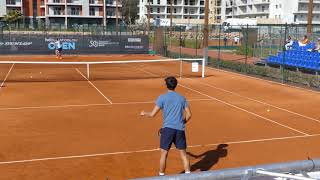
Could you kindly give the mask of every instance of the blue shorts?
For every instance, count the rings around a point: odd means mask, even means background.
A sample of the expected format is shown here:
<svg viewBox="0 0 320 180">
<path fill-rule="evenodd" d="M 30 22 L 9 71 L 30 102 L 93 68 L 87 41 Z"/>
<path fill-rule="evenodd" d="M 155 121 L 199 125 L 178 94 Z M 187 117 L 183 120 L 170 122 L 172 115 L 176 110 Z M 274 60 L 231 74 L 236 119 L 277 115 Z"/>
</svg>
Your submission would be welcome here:
<svg viewBox="0 0 320 180">
<path fill-rule="evenodd" d="M 62 51 L 62 48 L 57 48 L 56 50 L 60 52 Z"/>
<path fill-rule="evenodd" d="M 161 149 L 169 151 L 171 147 L 172 143 L 174 143 L 177 149 L 181 150 L 185 150 L 187 147 L 186 140 L 185 131 L 178 130 L 170 128 L 165 127 L 160 130 L 160 147 Z"/>
</svg>

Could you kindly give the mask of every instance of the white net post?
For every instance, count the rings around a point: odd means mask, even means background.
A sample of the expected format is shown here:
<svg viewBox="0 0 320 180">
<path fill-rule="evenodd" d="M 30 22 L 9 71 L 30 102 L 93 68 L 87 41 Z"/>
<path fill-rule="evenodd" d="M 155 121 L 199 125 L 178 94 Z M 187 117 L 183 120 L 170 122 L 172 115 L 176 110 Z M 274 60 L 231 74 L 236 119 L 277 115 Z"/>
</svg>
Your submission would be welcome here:
<svg viewBox="0 0 320 180">
<path fill-rule="evenodd" d="M 182 78 L 182 72 L 183 74 L 182 70 L 183 64 L 183 59 L 180 58 L 179 61 L 180 59 L 180 78 Z"/>
<path fill-rule="evenodd" d="M 87 78 L 89 81 L 90 77 L 90 64 L 88 62 L 87 67 Z"/>
<path fill-rule="evenodd" d="M 206 58 L 202 59 L 202 78 L 206 77 L 205 76 L 205 59 Z"/>
</svg>

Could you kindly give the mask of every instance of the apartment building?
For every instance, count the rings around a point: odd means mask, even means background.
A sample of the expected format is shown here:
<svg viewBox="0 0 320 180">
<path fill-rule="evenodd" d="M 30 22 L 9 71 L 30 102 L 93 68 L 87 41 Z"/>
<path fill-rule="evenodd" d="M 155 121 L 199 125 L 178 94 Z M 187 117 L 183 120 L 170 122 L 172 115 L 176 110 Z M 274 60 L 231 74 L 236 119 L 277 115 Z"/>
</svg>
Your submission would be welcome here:
<svg viewBox="0 0 320 180">
<path fill-rule="evenodd" d="M 309 0 L 296 0 L 297 2 L 297 6 L 294 12 L 293 11 L 294 17 L 294 22 L 296 23 L 303 24 L 307 24 L 308 10 L 308 4 Z M 320 0 L 313 0 L 313 24 L 320 24 Z"/>
<path fill-rule="evenodd" d="M 25 21 L 33 24 L 35 21 L 39 23 L 44 24 L 51 26 L 58 26 L 67 27 L 79 25 L 98 25 L 115 24 L 117 18 L 119 22 L 122 17 L 121 13 L 122 9 L 122 0 L 0 0 L 0 16 L 4 15 L 9 11 L 13 9 L 21 10 L 25 18 Z"/>
<path fill-rule="evenodd" d="M 209 22 L 210 24 L 214 24 L 221 23 L 221 0 L 209 0 Z"/>
<path fill-rule="evenodd" d="M 221 7 L 221 19 L 223 20 L 229 18 L 256 18 L 261 23 L 290 23 L 307 24 L 308 6 L 309 0 L 222 0 Z M 314 24 L 320 24 L 320 0 L 314 0 L 313 21 Z"/>
<path fill-rule="evenodd" d="M 0 17 L 3 17 L 8 12 L 12 10 L 16 10 L 23 11 L 23 5 L 22 0 L 0 0 Z"/>
<path fill-rule="evenodd" d="M 193 24 L 199 24 L 203 23 L 204 19 L 204 14 L 205 6 L 204 1 L 206 0 L 172 0 L 173 2 L 173 9 L 172 16 L 173 22 L 178 24 L 182 23 L 184 24 L 188 23 Z M 166 19 L 170 19 L 171 13 L 171 0 L 139 0 L 139 20 L 142 21 L 146 22 L 148 18 L 148 12 L 150 8 L 150 16 L 152 20 L 157 18 Z"/>
</svg>

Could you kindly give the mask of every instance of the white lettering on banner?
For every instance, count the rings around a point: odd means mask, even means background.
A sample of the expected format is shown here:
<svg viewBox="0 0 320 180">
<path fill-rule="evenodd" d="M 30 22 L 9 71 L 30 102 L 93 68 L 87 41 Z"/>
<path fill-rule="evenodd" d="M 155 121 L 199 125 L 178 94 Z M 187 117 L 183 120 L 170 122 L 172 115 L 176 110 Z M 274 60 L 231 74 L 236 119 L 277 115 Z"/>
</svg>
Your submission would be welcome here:
<svg viewBox="0 0 320 180">
<path fill-rule="evenodd" d="M 199 63 L 197 62 L 192 62 L 192 72 L 199 72 Z"/>
<path fill-rule="evenodd" d="M 128 38 L 128 42 L 139 42 L 140 43 L 141 42 L 141 38 Z"/>
<path fill-rule="evenodd" d="M 32 42 L 0 42 L 0 46 L 27 46 L 32 45 Z"/>
<path fill-rule="evenodd" d="M 126 44 L 125 48 L 128 49 L 143 49 L 143 46 L 127 46 Z"/>
<path fill-rule="evenodd" d="M 62 42 L 78 42 L 78 39 L 72 38 L 71 39 L 67 38 L 58 38 L 59 41 L 60 40 Z M 45 42 L 54 42 L 58 39 L 57 38 L 45 38 Z"/>
<path fill-rule="evenodd" d="M 89 47 L 104 47 L 110 45 L 119 45 L 119 42 L 111 42 L 111 40 L 107 40 L 105 41 L 89 41 Z"/>
</svg>

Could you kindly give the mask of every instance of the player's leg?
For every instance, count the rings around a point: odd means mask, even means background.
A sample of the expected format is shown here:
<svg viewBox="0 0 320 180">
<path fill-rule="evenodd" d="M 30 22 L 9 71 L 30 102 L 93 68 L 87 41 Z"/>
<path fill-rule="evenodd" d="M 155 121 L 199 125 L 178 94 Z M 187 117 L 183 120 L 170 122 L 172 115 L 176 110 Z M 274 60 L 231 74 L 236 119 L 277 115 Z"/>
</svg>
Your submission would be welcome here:
<svg viewBox="0 0 320 180">
<path fill-rule="evenodd" d="M 160 162 L 159 175 L 161 176 L 165 175 L 166 164 L 168 153 L 168 151 L 163 149 L 160 149 L 161 154 L 160 157 Z"/>
<path fill-rule="evenodd" d="M 59 59 L 62 59 L 62 48 L 59 48 Z"/>
<path fill-rule="evenodd" d="M 185 172 L 186 173 L 190 173 L 190 164 L 189 160 L 187 156 L 186 149 L 182 149 L 184 150 L 179 150 L 180 154 L 183 164 Z"/>
<path fill-rule="evenodd" d="M 176 130 L 175 145 L 177 149 L 178 149 L 180 153 L 181 159 L 182 160 L 185 171 L 185 173 L 190 173 L 190 164 L 187 155 L 186 150 L 187 146 L 185 133 L 184 131 Z"/>
<path fill-rule="evenodd" d="M 160 150 L 161 154 L 160 159 L 160 164 L 159 175 L 164 175 L 165 173 L 166 166 L 166 162 L 168 154 L 169 151 L 174 140 L 175 133 L 174 129 L 168 128 L 162 128 L 160 131 Z"/>
<path fill-rule="evenodd" d="M 56 58 L 58 58 L 58 57 L 59 52 L 57 48 L 55 51 Z"/>
</svg>

